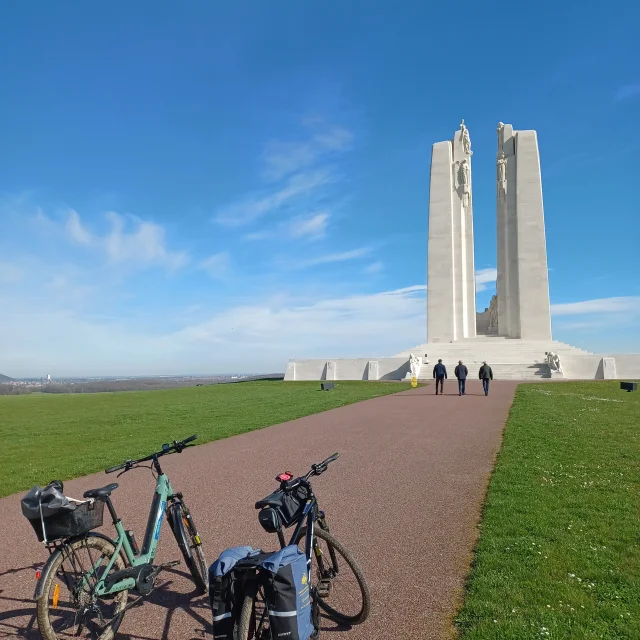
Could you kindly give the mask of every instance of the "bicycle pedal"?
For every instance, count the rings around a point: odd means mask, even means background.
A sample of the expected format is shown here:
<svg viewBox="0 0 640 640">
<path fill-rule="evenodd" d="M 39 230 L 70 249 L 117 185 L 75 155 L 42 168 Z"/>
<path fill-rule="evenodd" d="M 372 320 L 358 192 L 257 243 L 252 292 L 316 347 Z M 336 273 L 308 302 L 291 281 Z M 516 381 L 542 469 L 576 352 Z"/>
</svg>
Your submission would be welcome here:
<svg viewBox="0 0 640 640">
<path fill-rule="evenodd" d="M 317 592 L 318 596 L 322 598 L 326 597 L 330 594 L 331 588 L 331 581 L 327 579 L 321 579 L 317 587 Z"/>
</svg>

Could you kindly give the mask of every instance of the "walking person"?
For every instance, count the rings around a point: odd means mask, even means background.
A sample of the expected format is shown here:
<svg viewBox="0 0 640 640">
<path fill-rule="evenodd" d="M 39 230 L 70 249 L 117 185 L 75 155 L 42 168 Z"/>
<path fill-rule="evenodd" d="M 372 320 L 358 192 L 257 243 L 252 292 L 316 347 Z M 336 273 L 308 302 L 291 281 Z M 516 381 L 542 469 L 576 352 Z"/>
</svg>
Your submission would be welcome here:
<svg viewBox="0 0 640 640">
<path fill-rule="evenodd" d="M 438 385 L 440 385 L 440 394 L 443 395 L 443 383 L 447 376 L 446 366 L 442 363 L 442 359 L 439 359 L 433 370 L 433 377 L 436 381 L 436 395 L 438 395 Z"/>
<path fill-rule="evenodd" d="M 491 367 L 486 363 L 488 362 L 484 361 L 479 371 L 479 377 L 482 381 L 485 396 L 487 396 L 489 391 L 489 386 L 490 380 L 493 380 L 493 375 Z"/>
<path fill-rule="evenodd" d="M 458 380 L 459 396 L 466 395 L 466 380 L 468 373 L 467 367 L 463 364 L 462 360 L 460 360 L 454 371 L 455 375 Z"/>
</svg>

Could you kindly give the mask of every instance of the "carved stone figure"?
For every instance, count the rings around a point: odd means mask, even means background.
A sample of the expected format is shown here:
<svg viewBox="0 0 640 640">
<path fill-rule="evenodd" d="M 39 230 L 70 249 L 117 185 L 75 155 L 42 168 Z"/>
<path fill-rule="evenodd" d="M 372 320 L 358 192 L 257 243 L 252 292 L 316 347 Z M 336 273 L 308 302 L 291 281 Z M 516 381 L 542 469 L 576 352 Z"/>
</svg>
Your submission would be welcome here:
<svg viewBox="0 0 640 640">
<path fill-rule="evenodd" d="M 413 355 L 415 354 L 410 354 L 409 362 L 410 366 L 410 373 L 411 377 L 418 377 L 422 364 L 422 358 L 418 357 Z"/>
<path fill-rule="evenodd" d="M 547 363 L 551 371 L 554 372 L 562 373 L 562 370 L 559 356 L 554 352 L 545 352 L 546 358 Z"/>
<path fill-rule="evenodd" d="M 470 181 L 469 176 L 469 166 L 466 160 L 462 160 L 460 164 L 457 172 L 458 184 L 463 187 L 468 186 Z"/>
<path fill-rule="evenodd" d="M 505 126 L 504 123 L 500 122 L 499 121 L 498 126 L 496 132 L 497 132 L 498 140 L 498 149 L 501 151 L 503 147 L 502 140 L 502 132 Z"/>
<path fill-rule="evenodd" d="M 501 152 L 497 162 L 497 171 L 498 191 L 501 199 L 505 199 L 507 187 L 506 176 L 506 169 L 507 161 L 504 152 Z"/>
<path fill-rule="evenodd" d="M 498 176 L 498 182 L 506 182 L 506 158 L 504 152 L 502 152 L 497 162 Z"/>
<path fill-rule="evenodd" d="M 463 119 L 460 126 L 462 133 L 461 138 L 464 154 L 472 155 L 470 138 L 468 130 L 464 123 Z"/>
<path fill-rule="evenodd" d="M 489 317 L 488 330 L 498 329 L 498 312 L 497 295 L 493 295 L 491 299 L 489 307 Z"/>
</svg>

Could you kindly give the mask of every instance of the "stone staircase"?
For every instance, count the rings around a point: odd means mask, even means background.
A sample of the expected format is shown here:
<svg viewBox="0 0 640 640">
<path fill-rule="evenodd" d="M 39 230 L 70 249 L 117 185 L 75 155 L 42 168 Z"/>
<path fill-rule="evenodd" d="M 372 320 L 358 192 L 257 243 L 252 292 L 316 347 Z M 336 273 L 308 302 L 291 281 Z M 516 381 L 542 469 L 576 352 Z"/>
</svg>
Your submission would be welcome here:
<svg viewBox="0 0 640 640">
<path fill-rule="evenodd" d="M 426 343 L 402 352 L 393 357 L 409 357 L 410 353 L 423 357 L 427 354 L 428 363 L 422 367 L 420 374 L 421 381 L 431 379 L 433 367 L 440 357 L 443 361 L 451 378 L 456 364 L 460 359 L 468 367 L 470 378 L 474 379 L 480 366 L 485 359 L 491 367 L 496 379 L 507 380 L 533 380 L 552 377 L 545 361 L 545 351 L 552 351 L 558 354 L 562 363 L 563 355 L 594 355 L 587 351 L 555 340 L 541 341 L 522 340 L 495 336 L 478 336 L 477 338 L 465 339 L 451 343 Z"/>
</svg>

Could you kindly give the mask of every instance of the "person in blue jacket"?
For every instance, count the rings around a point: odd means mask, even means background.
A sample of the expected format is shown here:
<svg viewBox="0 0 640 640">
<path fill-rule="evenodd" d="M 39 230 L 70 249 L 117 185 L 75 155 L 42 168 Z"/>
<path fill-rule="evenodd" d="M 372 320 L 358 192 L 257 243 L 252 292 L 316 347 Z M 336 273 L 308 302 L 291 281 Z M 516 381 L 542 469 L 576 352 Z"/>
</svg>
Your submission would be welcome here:
<svg viewBox="0 0 640 640">
<path fill-rule="evenodd" d="M 458 380 L 459 392 L 459 396 L 466 395 L 466 389 L 465 391 L 466 383 L 466 379 L 468 374 L 468 370 L 466 366 L 465 366 L 460 359 L 459 362 L 454 371 L 455 375 Z"/>
<path fill-rule="evenodd" d="M 442 359 L 439 359 L 433 370 L 433 377 L 436 381 L 436 395 L 438 395 L 438 385 L 440 385 L 440 393 L 443 394 L 443 383 L 447 376 L 446 366 L 442 363 Z"/>
</svg>

